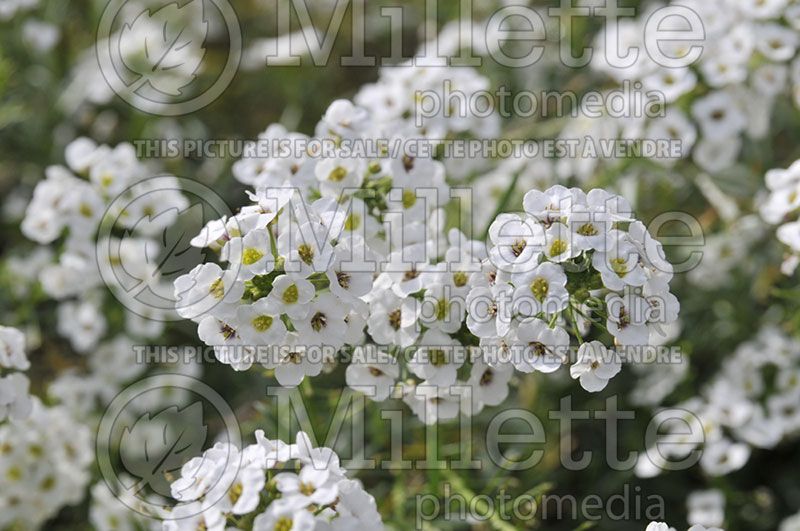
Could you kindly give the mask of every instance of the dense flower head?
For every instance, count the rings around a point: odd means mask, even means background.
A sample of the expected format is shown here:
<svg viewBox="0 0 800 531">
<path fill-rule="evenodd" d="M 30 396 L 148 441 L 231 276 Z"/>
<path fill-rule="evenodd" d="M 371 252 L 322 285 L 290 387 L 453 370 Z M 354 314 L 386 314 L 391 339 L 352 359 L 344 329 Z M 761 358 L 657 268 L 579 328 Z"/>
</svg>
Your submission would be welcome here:
<svg viewBox="0 0 800 531">
<path fill-rule="evenodd" d="M 86 353 L 96 347 L 107 331 L 108 323 L 102 308 L 104 297 L 103 285 L 112 279 L 125 277 L 113 272 L 120 268 L 148 282 L 155 290 L 161 280 L 151 261 L 156 248 L 152 238 L 175 222 L 178 213 L 189 206 L 177 183 L 156 193 L 147 193 L 153 170 L 138 159 L 133 144 L 123 143 L 112 148 L 82 137 L 70 142 L 65 151 L 66 166 L 52 166 L 46 169 L 46 178 L 37 184 L 21 225 L 22 234 L 41 245 L 58 249 L 46 265 L 39 266 L 38 279 L 46 295 L 59 301 L 57 331 L 68 340 L 76 352 Z M 132 335 L 140 337 L 156 337 L 163 329 L 159 322 L 147 319 L 159 317 L 163 312 L 143 305 L 139 312 L 128 311 L 126 326 Z M 100 225 L 110 219 L 123 236 L 98 243 Z M 107 246 L 110 250 L 108 256 L 97 256 L 97 249 Z M 126 205 L 124 211 L 114 211 L 122 204 Z M 113 289 L 124 289 L 120 286 L 109 285 Z"/>
<path fill-rule="evenodd" d="M 653 117 L 617 118 L 611 117 L 568 125 L 568 136 L 580 129 L 607 138 L 673 139 L 681 142 L 680 158 L 692 157 L 695 164 L 709 173 L 718 173 L 731 167 L 739 157 L 746 137 L 754 140 L 763 139 L 769 132 L 771 115 L 778 99 L 789 97 L 800 105 L 800 60 L 798 56 L 798 9 L 788 1 L 771 2 L 724 0 L 676 0 L 666 5 L 691 9 L 688 19 L 681 15 L 665 17 L 658 29 L 682 29 L 689 19 L 701 22 L 705 37 L 699 45 L 690 45 L 683 41 L 670 43 L 658 52 L 681 63 L 677 67 L 644 52 L 645 29 L 656 11 L 665 7 L 655 3 L 634 19 L 622 19 L 616 30 L 604 29 L 596 36 L 593 69 L 611 77 L 621 84 L 636 85 L 646 92 L 659 93 L 667 110 Z M 639 53 L 629 54 L 623 66 L 604 60 L 606 44 L 612 42 L 623 51 L 635 46 Z M 585 158 L 579 161 L 565 161 L 572 174 L 588 176 L 596 162 Z M 650 159 L 668 166 L 674 165 L 676 157 L 656 156 Z"/>
<path fill-rule="evenodd" d="M 789 249 L 781 268 L 785 275 L 791 275 L 800 261 L 800 222 L 797 218 L 797 212 L 800 207 L 800 161 L 796 161 L 785 169 L 774 169 L 767 171 L 765 179 L 769 194 L 760 205 L 760 214 L 765 221 L 772 225 L 779 225 L 776 232 L 777 239 Z"/>
<path fill-rule="evenodd" d="M 781 442 L 792 438 L 800 427 L 800 344 L 775 327 L 765 326 L 754 339 L 742 344 L 724 363 L 722 370 L 705 386 L 701 394 L 676 405 L 674 409 L 686 411 L 685 420 L 675 419 L 666 423 L 668 431 L 673 429 L 677 435 L 687 424 L 702 427 L 703 441 L 685 439 L 673 445 L 660 445 L 661 453 L 651 451 L 640 457 L 636 470 L 638 475 L 647 477 L 659 474 L 662 468 L 651 460 L 656 456 L 680 459 L 701 445 L 703 450 L 699 464 L 706 473 L 713 476 L 725 475 L 740 469 L 747 463 L 753 450 L 773 448 Z"/>
<path fill-rule="evenodd" d="M 7 418 L 14 420 L 20 420 L 26 418 L 30 413 L 33 405 L 29 391 L 30 381 L 22 372 L 30 369 L 30 363 L 26 354 L 25 335 L 18 329 L 4 326 L 0 326 L 0 423 Z"/>
<path fill-rule="evenodd" d="M 299 431 L 293 444 L 266 438 L 263 430 L 256 430 L 256 443 L 240 449 L 227 443 L 219 443 L 184 464 L 178 477 L 171 485 L 172 496 L 179 502 L 164 515 L 164 530 L 169 531 L 199 528 L 222 531 L 242 518 L 252 522 L 253 530 L 294 529 L 320 529 L 344 530 L 360 528 L 381 530 L 383 526 L 373 497 L 366 492 L 360 482 L 347 477 L 347 472 L 340 465 L 338 456 L 329 448 L 315 448 L 308 435 Z"/>
<path fill-rule="evenodd" d="M 44 406 L 38 399 L 34 399 L 32 411 L 27 418 L 0 425 L 0 505 L 3 509 L 0 513 L 0 526 L 7 527 L 36 528 L 53 516 L 64 506 L 80 502 L 90 478 L 89 467 L 93 460 L 93 441 L 90 429 L 73 418 L 67 409 L 61 406 L 51 407 Z"/>
<path fill-rule="evenodd" d="M 660 245 L 634 217 L 628 201 L 598 188 L 587 193 L 557 185 L 543 191 L 531 190 L 525 193 L 523 214 L 501 214 L 490 224 L 487 243 L 471 240 L 457 229 L 444 230 L 448 187 L 442 162 L 434 158 L 385 153 L 363 156 L 346 149 L 347 141 L 370 140 L 372 113 L 342 99 L 332 104 L 316 128 L 316 140 L 332 140 L 335 149 L 326 153 L 279 153 L 242 159 L 233 167 L 236 178 L 254 188 L 248 193 L 251 203 L 229 218 L 209 222 L 192 244 L 218 250 L 220 263 L 202 263 L 174 282 L 178 314 L 197 323 L 200 340 L 214 348 L 217 359 L 240 371 L 257 363 L 273 371 L 280 385 L 294 386 L 349 357 L 347 383 L 374 399 L 401 398 L 426 421 L 479 412 L 485 405 L 502 402 L 513 372 L 554 372 L 564 363 L 573 362 L 571 374 L 586 390 L 601 391 L 625 361 L 617 349 L 639 349 L 654 343 L 677 318 L 679 304 L 668 288 L 673 273 Z M 297 139 L 301 136 L 271 125 L 260 140 Z M 439 405 L 439 411 L 429 416 L 425 412 Z"/>
</svg>

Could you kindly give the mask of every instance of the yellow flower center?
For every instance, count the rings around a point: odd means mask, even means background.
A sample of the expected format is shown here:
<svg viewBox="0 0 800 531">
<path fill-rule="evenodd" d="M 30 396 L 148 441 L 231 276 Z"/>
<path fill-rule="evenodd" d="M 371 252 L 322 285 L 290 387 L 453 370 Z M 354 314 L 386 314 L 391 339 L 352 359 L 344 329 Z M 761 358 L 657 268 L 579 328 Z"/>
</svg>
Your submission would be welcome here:
<svg viewBox="0 0 800 531">
<path fill-rule="evenodd" d="M 256 263 L 263 258 L 264 254 L 263 252 L 255 248 L 248 248 L 244 250 L 242 257 L 242 263 L 245 265 L 252 265 Z"/>
<path fill-rule="evenodd" d="M 252 320 L 252 325 L 255 330 L 259 332 L 264 332 L 270 329 L 274 321 L 273 317 L 266 315 L 260 315 Z"/>
<path fill-rule="evenodd" d="M 346 218 L 344 225 L 344 229 L 347 231 L 353 231 L 360 227 L 361 223 L 361 218 L 358 214 L 352 213 Z"/>
<path fill-rule="evenodd" d="M 327 179 L 334 182 L 340 182 L 346 177 L 348 172 L 345 168 L 341 167 L 337 167 L 331 171 Z"/>
<path fill-rule="evenodd" d="M 557 256 L 562 254 L 567 251 L 568 247 L 567 242 L 561 239 L 557 239 L 552 242 L 550 249 L 550 256 Z"/>
<path fill-rule="evenodd" d="M 413 190 L 407 189 L 402 192 L 402 202 L 403 208 L 408 209 L 414 206 L 417 200 L 416 194 Z"/>
<path fill-rule="evenodd" d="M 298 253 L 302 261 L 308 265 L 312 263 L 314 256 L 314 251 L 309 245 L 304 243 L 298 247 Z"/>
<path fill-rule="evenodd" d="M 287 304 L 294 304 L 298 302 L 299 296 L 299 292 L 298 288 L 296 284 L 292 284 L 286 288 L 283 293 L 282 298 L 283 302 Z"/>
<path fill-rule="evenodd" d="M 445 365 L 447 362 L 447 355 L 443 350 L 439 349 L 430 349 L 429 352 L 429 356 L 430 362 L 433 366 L 438 367 Z"/>
<path fill-rule="evenodd" d="M 214 298 L 219 299 L 223 299 L 225 292 L 225 287 L 222 278 L 219 278 L 210 284 L 209 292 Z"/>
<path fill-rule="evenodd" d="M 612 271 L 622 278 L 628 273 L 627 266 L 627 261 L 623 258 L 620 257 L 611 259 L 610 264 Z"/>
<path fill-rule="evenodd" d="M 536 277 L 530 285 L 530 289 L 535 298 L 540 302 L 543 302 L 547 295 L 549 291 L 549 283 L 545 278 L 541 277 Z"/>
</svg>

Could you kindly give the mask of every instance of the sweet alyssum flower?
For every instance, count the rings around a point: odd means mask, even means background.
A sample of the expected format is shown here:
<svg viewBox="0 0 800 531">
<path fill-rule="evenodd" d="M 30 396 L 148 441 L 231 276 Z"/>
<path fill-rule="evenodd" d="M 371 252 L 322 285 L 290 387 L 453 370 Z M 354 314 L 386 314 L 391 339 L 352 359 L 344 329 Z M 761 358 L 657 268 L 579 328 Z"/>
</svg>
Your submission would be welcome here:
<svg viewBox="0 0 800 531">
<path fill-rule="evenodd" d="M 692 416 L 686 422 L 700 423 L 704 433 L 703 452 L 699 465 L 711 476 L 722 476 L 740 469 L 747 463 L 752 453 L 758 449 L 768 449 L 793 436 L 800 427 L 800 378 L 798 374 L 798 362 L 800 358 L 800 344 L 777 328 L 765 326 L 754 339 L 740 345 L 721 370 L 704 388 L 701 395 L 677 404 L 676 408 L 691 412 Z M 700 444 L 688 440 L 675 445 L 662 448 L 667 458 L 684 456 Z M 659 474 L 662 469 L 643 454 L 637 464 L 637 475 L 647 477 Z M 780 375 L 772 388 L 766 385 L 768 374 L 776 369 Z M 667 431 L 675 430 L 677 434 L 685 422 L 665 423 Z"/>
<path fill-rule="evenodd" d="M 776 232 L 777 239 L 788 248 L 787 254 L 781 267 L 782 272 L 787 275 L 791 275 L 800 261 L 800 222 L 796 219 L 797 211 L 800 206 L 800 161 L 796 161 L 786 169 L 774 169 L 767 171 L 765 179 L 769 194 L 760 206 L 760 214 L 765 221 L 772 225 L 779 225 Z"/>
<path fill-rule="evenodd" d="M 583 191 L 560 186 L 530 191 L 524 197 L 525 212 L 500 214 L 488 228 L 489 245 L 470 240 L 455 228 L 444 237 L 444 204 L 449 200 L 442 161 L 407 154 L 347 152 L 348 142 L 372 140 L 377 134 L 414 139 L 396 124 L 388 125 L 370 110 L 342 100 L 333 103 L 319 122 L 314 138 L 332 142 L 336 149 L 318 154 L 309 152 L 285 153 L 243 159 L 234 169 L 235 176 L 255 189 L 248 194 L 252 202 L 231 218 L 210 222 L 193 244 L 220 250 L 220 264 L 203 263 L 174 283 L 179 314 L 197 322 L 200 339 L 214 347 L 218 359 L 242 371 L 257 363 L 273 371 L 281 384 L 293 386 L 338 362 L 337 353 L 367 343 L 384 347 L 399 363 L 366 357 L 346 373 L 348 381 L 358 388 L 374 385 L 373 398 L 401 397 L 420 413 L 441 405 L 449 411 L 425 415 L 426 420 L 457 415 L 462 394 L 472 393 L 476 411 L 495 402 L 484 390 L 493 389 L 502 396 L 514 370 L 552 372 L 568 360 L 577 363 L 572 371 L 586 389 L 599 391 L 616 372 L 614 362 L 603 359 L 584 360 L 585 343 L 602 337 L 604 348 L 615 342 L 618 348 L 645 346 L 662 333 L 661 326 L 677 320 L 678 302 L 668 291 L 673 268 L 662 257 L 660 245 L 632 215 L 630 205 L 622 198 L 601 190 Z M 263 136 L 302 138 L 271 127 Z M 449 387 L 464 387 L 464 392 L 450 393 Z M 569 349 L 583 348 L 577 356 L 570 356 Z"/>
<path fill-rule="evenodd" d="M 663 522 L 650 522 L 644 531 L 676 531 L 676 529 Z M 690 531 L 724 531 L 723 529 L 715 527 L 705 527 L 701 525 L 693 525 L 687 529 Z"/>
<path fill-rule="evenodd" d="M 29 391 L 30 380 L 20 371 L 26 371 L 31 367 L 25 351 L 25 335 L 18 329 L 4 326 L 0 326 L 0 422 L 6 419 L 19 420 L 26 418 L 30 414 L 33 404 Z"/>
<path fill-rule="evenodd" d="M 0 425 L 0 447 L 3 455 L 0 461 L 0 504 L 4 509 L 0 513 L 0 527 L 10 527 L 37 528 L 66 505 L 72 505 L 80 502 L 90 478 L 90 465 L 94 459 L 92 433 L 88 426 L 80 422 L 71 415 L 68 409 L 62 406 L 46 407 L 38 399 L 34 399 L 32 409 L 26 419 Z"/>
<path fill-rule="evenodd" d="M 345 470 L 340 467 L 338 456 L 329 448 L 315 448 L 306 434 L 299 431 L 293 444 L 267 439 L 261 429 L 255 432 L 256 443 L 240 449 L 227 443 L 219 443 L 186 463 L 171 486 L 172 495 L 179 503 L 162 515 L 164 529 L 168 531 L 202 528 L 222 531 L 243 518 L 252 520 L 254 530 L 331 528 L 337 530 L 358 528 L 382 529 L 383 525 L 373 497 L 366 492 L 358 481 L 347 478 Z"/>
<path fill-rule="evenodd" d="M 101 287 L 106 283 L 110 289 L 126 291 L 119 279 L 133 277 L 157 290 L 168 291 L 151 259 L 157 254 L 152 238 L 174 223 L 177 214 L 189 206 L 177 183 L 165 187 L 168 177 L 159 178 L 161 186 L 156 194 L 151 179 L 152 169 L 137 159 L 133 145 L 124 143 L 112 148 L 82 137 L 67 145 L 64 156 L 67 166 L 51 166 L 46 169 L 45 178 L 37 184 L 21 225 L 23 234 L 35 242 L 58 250 L 50 263 L 41 269 L 38 278 L 46 294 L 60 303 L 58 315 L 58 332 L 70 340 L 74 350 L 83 353 L 89 352 L 100 342 L 108 328 L 105 315 L 101 308 L 106 293 Z M 126 309 L 128 332 L 137 337 L 157 337 L 164 328 L 156 321 L 146 322 L 149 317 L 158 318 L 164 310 L 142 307 L 136 315 L 131 308 Z M 98 257 L 98 230 L 105 216 L 114 221 L 111 239 L 100 242 L 101 247 L 110 251 Z M 111 211 L 111 206 L 126 203 L 125 212 Z"/>
</svg>

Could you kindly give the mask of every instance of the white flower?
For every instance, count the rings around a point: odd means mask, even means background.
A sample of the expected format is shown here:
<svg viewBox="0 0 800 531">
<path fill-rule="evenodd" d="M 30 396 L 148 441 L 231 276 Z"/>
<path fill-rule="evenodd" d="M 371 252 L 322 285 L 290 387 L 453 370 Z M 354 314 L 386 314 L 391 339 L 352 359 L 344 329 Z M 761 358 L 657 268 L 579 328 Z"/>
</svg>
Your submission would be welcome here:
<svg viewBox="0 0 800 531">
<path fill-rule="evenodd" d="M 353 360 L 347 368 L 345 374 L 346 382 L 349 387 L 365 393 L 371 400 L 382 401 L 388 398 L 400 373 L 400 369 L 396 360 L 388 361 L 370 361 L 366 359 L 360 359 L 357 353 L 361 351 L 361 347 L 357 347 Z"/>
<path fill-rule="evenodd" d="M 375 263 L 372 255 L 363 244 L 354 244 L 352 242 L 338 244 L 335 250 L 333 262 L 326 272 L 329 282 L 329 288 L 331 292 L 343 300 L 353 302 L 370 293 L 373 285 L 373 276 L 375 269 Z"/>
<path fill-rule="evenodd" d="M 329 230 L 322 223 L 314 221 L 308 221 L 299 226 L 294 227 L 293 230 L 285 230 L 279 234 L 277 242 L 278 251 L 285 259 L 284 267 L 287 273 L 293 273 L 306 277 L 314 273 L 325 272 L 330 265 L 333 257 L 333 248 L 331 244 Z"/>
<path fill-rule="evenodd" d="M 237 320 L 240 324 L 237 330 L 245 344 L 254 345 L 273 345 L 282 343 L 287 331 L 286 327 L 281 319 L 279 310 L 267 299 L 261 299 L 250 305 L 239 306 L 236 313 Z"/>
<path fill-rule="evenodd" d="M 224 531 L 226 524 L 225 517 L 219 509 L 213 507 L 207 508 L 200 502 L 194 502 L 190 503 L 177 505 L 170 513 L 170 519 L 163 521 L 163 531 L 190 531 L 200 529 L 204 529 L 210 531 Z"/>
<path fill-rule="evenodd" d="M 276 380 L 284 387 L 293 387 L 299 385 L 306 376 L 316 376 L 322 371 L 324 361 L 320 356 L 320 351 L 314 348 L 317 345 L 310 345 L 302 341 L 299 334 L 290 331 L 285 337 L 284 344 L 279 345 L 279 359 L 274 367 Z M 273 368 L 272 363 L 266 363 L 266 368 Z"/>
<path fill-rule="evenodd" d="M 565 330 L 559 326 L 549 327 L 547 322 L 533 318 L 522 321 L 517 330 L 516 337 L 522 349 L 512 360 L 516 369 L 526 373 L 537 371 L 545 373 L 550 373 L 560 368 L 567 358 L 567 350 L 569 346 L 569 336 Z"/>
<path fill-rule="evenodd" d="M 725 517 L 725 499 L 722 491 L 715 489 L 699 491 L 691 492 L 687 498 L 686 504 L 688 513 L 687 520 L 690 525 L 694 525 L 709 526 L 713 527 L 722 525 Z"/>
<path fill-rule="evenodd" d="M 5 368 L 21 370 L 26 370 L 31 366 L 26 356 L 25 349 L 25 335 L 20 331 L 14 328 L 4 326 L 0 326 L 0 367 Z"/>
<path fill-rule="evenodd" d="M 769 23 L 755 26 L 755 45 L 757 50 L 770 60 L 778 62 L 787 61 L 793 57 L 800 42 L 795 31 L 777 24 Z"/>
<path fill-rule="evenodd" d="M 497 406 L 505 400 L 509 392 L 508 385 L 513 373 L 512 367 L 508 365 L 490 366 L 480 359 L 476 359 L 473 363 L 466 385 L 471 386 L 472 414 L 477 414 L 486 406 Z"/>
<path fill-rule="evenodd" d="M 630 289 L 626 289 L 622 296 L 615 293 L 608 294 L 605 300 L 608 313 L 606 324 L 608 330 L 617 340 L 620 345 L 648 345 L 650 333 L 647 324 L 649 313 L 651 307 L 647 300 L 640 296 Z"/>
<path fill-rule="evenodd" d="M 426 327 L 448 333 L 455 333 L 460 329 L 465 317 L 466 307 L 469 303 L 469 299 L 465 302 L 461 296 L 454 295 L 449 284 L 434 283 L 426 288 L 423 301 L 420 303 L 425 310 L 420 312 L 419 321 Z"/>
<path fill-rule="evenodd" d="M 316 523 L 314 518 L 309 512 L 304 509 L 297 509 L 274 503 L 263 513 L 257 516 L 253 523 L 253 531 L 272 531 L 280 529 L 280 531 L 311 531 L 315 529 Z"/>
<path fill-rule="evenodd" d="M 413 357 L 408 364 L 408 368 L 416 375 L 434 385 L 448 386 L 455 383 L 457 369 L 465 362 L 460 343 L 441 331 L 434 329 L 430 329 L 423 334 L 419 341 L 418 347 Z"/>
<path fill-rule="evenodd" d="M 419 385 L 413 386 L 404 386 L 403 400 L 417 416 L 428 425 L 435 424 L 440 420 L 446 420 L 456 418 L 459 414 L 462 398 L 451 391 L 449 386 L 432 385 L 426 381 Z"/>
<path fill-rule="evenodd" d="M 486 338 L 506 335 L 510 329 L 513 318 L 513 288 L 509 283 L 499 282 L 490 287 L 478 286 L 470 290 L 466 301 L 466 305 L 468 313 L 466 323 L 469 330 L 479 338 Z"/>
<path fill-rule="evenodd" d="M 489 256 L 496 268 L 508 272 L 523 269 L 530 269 L 536 265 L 540 256 L 545 243 L 545 235 L 542 226 L 529 219 L 521 219 L 518 215 L 508 214 L 500 214 L 491 225 L 489 231 L 489 236 L 493 245 L 489 251 Z"/>
<path fill-rule="evenodd" d="M 724 475 L 741 468 L 748 461 L 750 454 L 750 448 L 745 444 L 739 443 L 735 443 L 725 438 L 706 444 L 700 460 L 701 467 L 709 474 L 713 476 L 719 476 Z"/>
<path fill-rule="evenodd" d="M 573 206 L 574 198 L 572 191 L 560 185 L 555 185 L 544 192 L 536 190 L 531 190 L 526 193 L 523 199 L 524 208 L 526 213 L 543 223 L 548 224 L 558 220 L 566 216 L 571 210 Z"/>
<path fill-rule="evenodd" d="M 565 225 L 560 222 L 554 222 L 545 232 L 544 256 L 552 262 L 560 263 L 571 259 L 579 255 L 582 249 L 573 244 L 573 234 Z"/>
<path fill-rule="evenodd" d="M 569 294 L 566 289 L 567 278 L 561 266 L 548 262 L 544 262 L 527 272 L 512 274 L 512 281 L 516 287 L 514 291 L 512 305 L 514 312 L 527 317 L 537 316 L 540 312 L 547 316 L 559 313 L 565 309 L 569 302 Z"/>
<path fill-rule="evenodd" d="M 59 305 L 58 310 L 58 333 L 69 339 L 72 346 L 77 352 L 86 353 L 95 347 L 107 329 L 107 322 L 97 304 L 90 300 L 78 302 L 66 302 Z"/>
<path fill-rule="evenodd" d="M 33 405 L 29 391 L 30 382 L 26 376 L 20 373 L 12 373 L 5 376 L 0 377 L 0 421 L 9 418 L 13 420 L 18 420 L 26 418 L 31 412 Z"/>
<path fill-rule="evenodd" d="M 293 323 L 302 341 L 308 345 L 326 345 L 337 349 L 343 346 L 347 327 L 345 320 L 349 310 L 345 302 L 331 293 L 323 293 L 309 303 L 309 310 L 303 319 L 294 319 Z"/>
<path fill-rule="evenodd" d="M 375 342 L 382 345 L 396 345 L 403 348 L 411 345 L 419 335 L 417 320 L 420 308 L 413 299 L 399 297 L 390 290 L 386 289 L 377 293 L 369 304 L 368 332 Z"/>
<path fill-rule="evenodd" d="M 596 252 L 592 257 L 592 266 L 601 273 L 603 284 L 610 289 L 620 291 L 626 286 L 642 286 L 647 280 L 646 274 L 641 263 L 639 252 L 635 245 L 629 242 L 622 231 L 613 230 L 608 233 L 609 246 L 605 252 Z"/>
<path fill-rule="evenodd" d="M 235 271 L 239 279 L 247 280 L 257 275 L 264 275 L 274 270 L 274 261 L 270 246 L 270 237 L 265 230 L 254 230 L 241 237 L 236 237 L 227 242 L 222 250 L 221 258 L 230 263 L 231 270 Z"/>
<path fill-rule="evenodd" d="M 692 115 L 699 123 L 704 136 L 708 140 L 718 140 L 722 138 L 729 138 L 736 135 L 744 130 L 747 124 L 747 117 L 739 107 L 736 101 L 730 93 L 722 91 L 716 91 L 696 101 L 692 107 Z"/>
<path fill-rule="evenodd" d="M 240 300 L 244 291 L 244 286 L 236 280 L 236 272 L 229 270 L 223 271 L 218 265 L 211 263 L 199 264 L 187 274 L 176 279 L 174 293 L 176 300 L 176 311 L 182 317 L 198 321 L 207 314 L 224 314 L 225 306 L 236 303 Z"/>
<path fill-rule="evenodd" d="M 608 350 L 598 340 L 581 344 L 578 351 L 578 358 L 575 364 L 570 367 L 570 374 L 573 379 L 579 379 L 581 386 L 589 392 L 596 392 L 605 388 L 609 380 L 615 376 L 621 369 L 620 361 L 614 352 Z"/>
<path fill-rule="evenodd" d="M 336 499 L 338 492 L 335 484 L 331 480 L 331 476 L 328 470 L 319 470 L 311 465 L 305 465 L 298 474 L 290 473 L 280 473 L 274 477 L 278 490 L 282 493 L 287 504 L 296 508 L 306 507 L 313 504 L 318 505 L 328 505 Z"/>
<path fill-rule="evenodd" d="M 427 250 L 425 244 L 414 244 L 392 252 L 389 256 L 385 265 L 385 270 L 392 281 L 392 289 L 398 297 L 404 298 L 423 289 L 425 277 L 424 273 L 428 266 Z"/>
<path fill-rule="evenodd" d="M 272 289 L 267 298 L 277 310 L 281 314 L 286 313 L 291 319 L 301 319 L 305 317 L 309 309 L 308 305 L 315 295 L 315 289 L 312 283 L 303 278 L 291 275 L 280 275 L 273 280 Z"/>
<path fill-rule="evenodd" d="M 674 528 L 670 527 L 665 523 L 661 522 L 650 522 L 644 531 L 676 531 Z"/>
<path fill-rule="evenodd" d="M 351 158 L 326 158 L 320 161 L 315 167 L 315 175 L 320 184 L 320 191 L 325 196 L 331 196 L 337 198 L 342 191 L 356 189 L 360 187 L 363 181 L 365 169 L 362 163 L 362 159 Z"/>
</svg>

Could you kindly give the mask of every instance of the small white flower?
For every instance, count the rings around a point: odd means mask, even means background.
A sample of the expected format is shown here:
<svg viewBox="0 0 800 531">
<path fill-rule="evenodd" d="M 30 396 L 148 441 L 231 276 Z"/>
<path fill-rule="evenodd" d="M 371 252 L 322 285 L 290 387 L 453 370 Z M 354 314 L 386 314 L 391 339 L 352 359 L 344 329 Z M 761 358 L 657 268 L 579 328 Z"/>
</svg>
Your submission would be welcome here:
<svg viewBox="0 0 800 531">
<path fill-rule="evenodd" d="M 516 273 L 512 275 L 512 281 L 516 287 L 514 291 L 512 304 L 514 312 L 525 317 L 532 317 L 542 313 L 547 316 L 559 313 L 564 310 L 569 302 L 569 294 L 566 289 L 567 278 L 561 266 L 548 262 L 543 262 L 530 271 L 523 273 Z"/>
<path fill-rule="evenodd" d="M 472 414 L 477 414 L 486 406 L 497 406 L 505 400 L 509 392 L 508 385 L 514 371 L 510 365 L 500 365 L 493 368 L 480 359 L 476 359 L 473 363 L 466 385 L 471 386 Z"/>
<path fill-rule="evenodd" d="M 291 332 L 286 335 L 285 343 L 279 346 L 279 359 L 274 367 L 276 380 L 284 387 L 294 387 L 300 384 L 306 376 L 317 376 L 322 370 L 324 361 L 319 356 L 319 350 L 309 348 L 312 347 L 301 341 L 301 336 L 296 333 Z M 266 364 L 267 368 L 273 368 L 271 364 Z"/>
<path fill-rule="evenodd" d="M 464 362 L 459 343 L 439 330 L 432 329 L 425 332 L 421 338 L 417 349 L 413 357 L 408 364 L 408 368 L 416 375 L 434 385 L 449 386 L 456 382 L 456 371 Z"/>
<path fill-rule="evenodd" d="M 399 367 L 396 360 L 390 361 L 373 361 L 356 359 L 358 355 L 354 353 L 354 359 L 346 369 L 345 376 L 347 385 L 366 394 L 371 400 L 382 401 L 388 398 L 400 373 Z"/>
<path fill-rule="evenodd" d="M 606 387 L 609 380 L 619 373 L 621 366 L 619 359 L 614 352 L 608 350 L 599 340 L 581 344 L 577 353 L 578 358 L 575 364 L 570 367 L 570 374 L 573 379 L 579 379 L 581 386 L 590 393 L 600 391 Z"/>
<path fill-rule="evenodd" d="M 231 270 L 237 272 L 239 279 L 248 280 L 257 275 L 264 275 L 274 270 L 274 261 L 270 246 L 270 238 L 267 232 L 262 230 L 253 230 L 241 238 L 236 237 L 227 242 L 222 250 L 221 258 L 229 262 Z"/>
<path fill-rule="evenodd" d="M 344 345 L 344 339 L 347 332 L 347 326 L 345 322 L 345 318 L 349 312 L 349 308 L 346 303 L 331 293 L 322 293 L 309 304 L 309 308 L 304 318 L 300 319 L 293 319 L 293 323 L 303 342 L 308 345 L 326 345 L 337 349 Z"/>
<path fill-rule="evenodd" d="M 305 317 L 308 312 L 310 302 L 314 297 L 315 293 L 315 289 L 312 283 L 304 278 L 291 275 L 279 275 L 272 283 L 272 289 L 267 298 L 280 314 L 286 314 L 293 319 L 301 319 Z"/>
<path fill-rule="evenodd" d="M 569 336 L 563 328 L 556 326 L 550 328 L 546 322 L 539 319 L 528 319 L 521 322 L 517 330 L 517 340 L 522 349 L 512 360 L 517 370 L 526 373 L 537 371 L 545 373 L 550 373 L 559 369 L 567 358 L 567 350 L 569 346 Z"/>
<path fill-rule="evenodd" d="M 273 345 L 282 343 L 287 331 L 286 327 L 281 319 L 278 309 L 267 299 L 261 299 L 250 305 L 239 306 L 236 313 L 236 317 L 239 324 L 238 331 L 244 343 L 250 345 Z"/>
<path fill-rule="evenodd" d="M 20 331 L 13 327 L 0 326 L 0 367 L 21 370 L 26 370 L 31 366 L 26 356 L 25 349 L 25 335 Z"/>
</svg>

